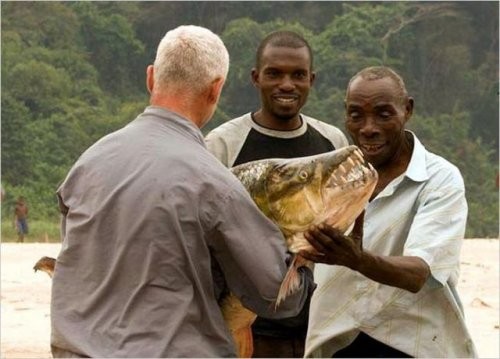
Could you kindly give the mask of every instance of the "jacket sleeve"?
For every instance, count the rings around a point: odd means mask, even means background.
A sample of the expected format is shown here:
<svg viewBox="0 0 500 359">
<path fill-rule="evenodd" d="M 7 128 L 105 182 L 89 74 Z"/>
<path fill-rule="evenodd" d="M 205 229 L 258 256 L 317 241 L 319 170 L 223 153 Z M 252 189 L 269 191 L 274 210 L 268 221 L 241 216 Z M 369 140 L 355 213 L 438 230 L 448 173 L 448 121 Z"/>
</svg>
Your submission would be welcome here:
<svg viewBox="0 0 500 359">
<path fill-rule="evenodd" d="M 299 313 L 314 285 L 309 268 L 302 268 L 298 271 L 301 278 L 301 286 L 295 293 L 290 296 L 275 310 L 274 305 L 282 282 L 288 269 L 287 260 L 287 251 L 284 238 L 279 228 L 260 211 L 243 187 L 241 191 L 235 190 L 227 195 L 225 204 L 219 213 L 211 244 L 214 256 L 218 262 L 225 277 L 229 288 L 242 302 L 247 307 L 262 317 L 277 318 L 294 316 Z"/>
</svg>

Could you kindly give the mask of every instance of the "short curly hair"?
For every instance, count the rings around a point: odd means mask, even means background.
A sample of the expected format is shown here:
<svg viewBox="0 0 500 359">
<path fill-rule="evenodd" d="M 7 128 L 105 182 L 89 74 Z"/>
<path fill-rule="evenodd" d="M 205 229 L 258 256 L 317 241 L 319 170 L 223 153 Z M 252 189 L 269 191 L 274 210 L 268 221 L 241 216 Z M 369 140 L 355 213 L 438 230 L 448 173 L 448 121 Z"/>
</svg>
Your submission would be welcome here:
<svg viewBox="0 0 500 359">
<path fill-rule="evenodd" d="M 262 40 L 257 49 L 255 63 L 256 68 L 259 69 L 261 65 L 261 61 L 263 52 L 266 46 L 281 47 L 292 48 L 296 49 L 299 48 L 306 47 L 308 51 L 310 60 L 310 69 L 314 68 L 313 67 L 313 55 L 312 50 L 309 44 L 302 36 L 295 32 L 286 30 L 282 30 L 278 31 L 275 31 L 269 34 Z"/>
</svg>

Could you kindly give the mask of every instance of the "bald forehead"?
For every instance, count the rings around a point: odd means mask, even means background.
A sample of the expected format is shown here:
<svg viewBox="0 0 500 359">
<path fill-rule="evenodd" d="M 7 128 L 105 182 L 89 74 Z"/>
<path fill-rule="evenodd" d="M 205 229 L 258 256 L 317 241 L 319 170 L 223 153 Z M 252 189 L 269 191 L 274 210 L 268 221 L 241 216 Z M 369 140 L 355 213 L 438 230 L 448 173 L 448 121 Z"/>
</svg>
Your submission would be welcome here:
<svg viewBox="0 0 500 359">
<path fill-rule="evenodd" d="M 397 100 L 404 103 L 407 99 L 406 91 L 402 89 L 399 83 L 394 79 L 389 76 L 375 79 L 367 78 L 359 76 L 352 79 L 347 90 L 346 97 L 346 101 L 353 100 L 360 96 L 367 99 L 381 101 L 382 99 L 389 100 Z"/>
</svg>

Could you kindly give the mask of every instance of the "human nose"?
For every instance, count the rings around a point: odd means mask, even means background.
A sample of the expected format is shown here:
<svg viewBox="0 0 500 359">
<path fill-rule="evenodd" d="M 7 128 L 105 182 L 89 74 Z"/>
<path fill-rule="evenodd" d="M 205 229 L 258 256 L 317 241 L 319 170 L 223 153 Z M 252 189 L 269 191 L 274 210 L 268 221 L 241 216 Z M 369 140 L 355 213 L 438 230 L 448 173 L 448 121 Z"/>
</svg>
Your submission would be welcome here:
<svg viewBox="0 0 500 359">
<path fill-rule="evenodd" d="M 292 79 L 291 76 L 287 75 L 284 75 L 279 85 L 280 90 L 285 91 L 290 91 L 294 89 L 295 88 L 295 84 Z"/>
<path fill-rule="evenodd" d="M 374 119 L 370 116 L 368 116 L 363 123 L 361 128 L 360 130 L 360 134 L 366 137 L 371 137 L 379 133 L 379 130 Z"/>
</svg>

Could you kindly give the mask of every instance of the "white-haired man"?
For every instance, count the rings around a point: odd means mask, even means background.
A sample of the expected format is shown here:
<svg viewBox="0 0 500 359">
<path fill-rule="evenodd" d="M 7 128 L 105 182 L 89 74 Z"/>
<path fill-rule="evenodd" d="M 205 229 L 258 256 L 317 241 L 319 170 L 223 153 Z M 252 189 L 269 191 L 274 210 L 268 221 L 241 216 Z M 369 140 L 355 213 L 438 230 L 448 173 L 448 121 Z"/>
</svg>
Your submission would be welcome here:
<svg viewBox="0 0 500 359">
<path fill-rule="evenodd" d="M 232 357 L 236 355 L 234 345 L 217 303 L 212 266 L 214 259 L 218 262 L 232 292 L 241 298 L 245 305 L 258 313 L 281 316 L 299 313 L 312 284 L 305 271 L 302 290 L 287 299 L 279 313 L 274 313 L 273 304 L 286 271 L 286 250 L 281 232 L 258 209 L 239 181 L 207 151 L 200 128 L 213 116 L 228 70 L 229 56 L 220 38 L 207 29 L 194 26 L 182 26 L 167 33 L 160 43 L 154 65 L 147 67 L 147 87 L 150 93 L 150 106 L 127 126 L 101 139 L 82 154 L 57 191 L 62 215 L 63 246 L 56 263 L 52 291 L 52 352 L 55 357 Z"/>
</svg>

